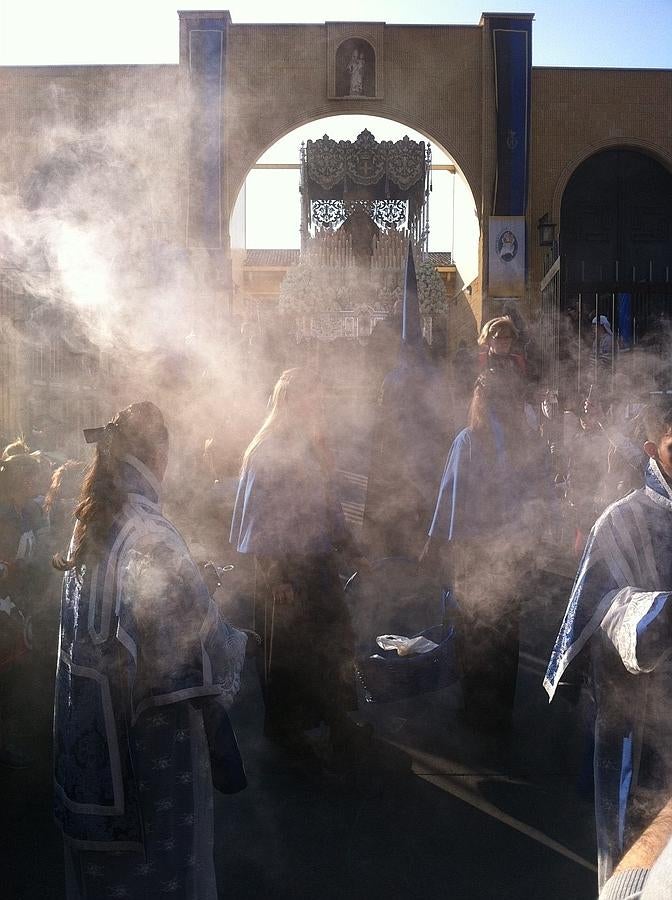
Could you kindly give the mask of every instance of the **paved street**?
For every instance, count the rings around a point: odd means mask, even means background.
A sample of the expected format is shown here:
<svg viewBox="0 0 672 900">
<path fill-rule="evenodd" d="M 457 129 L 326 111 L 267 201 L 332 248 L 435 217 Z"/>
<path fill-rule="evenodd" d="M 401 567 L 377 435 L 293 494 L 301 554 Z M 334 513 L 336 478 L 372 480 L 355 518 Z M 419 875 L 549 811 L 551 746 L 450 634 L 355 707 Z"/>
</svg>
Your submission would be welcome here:
<svg viewBox="0 0 672 900">
<path fill-rule="evenodd" d="M 367 709 L 361 714 L 375 725 L 376 740 L 371 756 L 348 783 L 309 772 L 271 747 L 261 736 L 262 703 L 254 666 L 247 666 L 242 693 L 233 714 L 249 775 L 249 789 L 234 797 L 217 796 L 216 857 L 221 898 L 400 898 L 436 896 L 459 898 L 592 898 L 595 894 L 594 847 L 591 803 L 577 795 L 577 782 L 582 754 L 578 712 L 561 699 L 548 707 L 541 686 L 543 655 L 562 610 L 566 585 L 548 576 L 525 609 L 523 648 L 514 731 L 510 743 L 477 737 L 459 723 L 459 686 L 411 701 Z M 3 798 L 3 897 L 25 900 L 62 897 L 61 840 L 50 819 L 49 728 L 49 672 L 42 671 L 31 694 L 36 765 L 24 771 L 0 770 L 0 788 Z"/>
<path fill-rule="evenodd" d="M 522 649 L 513 734 L 508 742 L 476 736 L 460 722 L 460 685 L 410 700 L 381 706 L 363 704 L 358 717 L 374 724 L 375 741 L 371 754 L 347 782 L 311 771 L 279 752 L 262 737 L 263 706 L 255 666 L 248 660 L 241 693 L 232 714 L 248 773 L 249 789 L 233 797 L 216 796 L 216 858 L 220 896 L 237 900 L 281 900 L 337 898 L 341 900 L 446 897 L 456 900 L 536 900 L 587 900 L 596 896 L 592 802 L 580 796 L 577 786 L 586 755 L 581 712 L 559 697 L 550 708 L 541 684 L 547 656 L 565 608 L 570 582 L 546 571 L 530 587 L 522 622 Z M 23 771 L 0 770 L 3 811 L 3 899 L 32 900 L 62 897 L 61 839 L 51 820 L 50 741 L 51 669 L 44 664 L 34 673 L 26 714 L 34 735 L 35 766 Z M 359 531 L 366 494 L 369 434 L 360 424 L 373 420 L 354 409 L 347 448 L 338 453 L 340 493 L 345 515 L 356 535 Z M 251 626 L 250 609 L 244 598 L 232 603 L 231 592 L 242 591 L 249 576 L 244 559 L 231 555 L 236 568 L 220 597 L 225 615 L 238 624 Z"/>
</svg>

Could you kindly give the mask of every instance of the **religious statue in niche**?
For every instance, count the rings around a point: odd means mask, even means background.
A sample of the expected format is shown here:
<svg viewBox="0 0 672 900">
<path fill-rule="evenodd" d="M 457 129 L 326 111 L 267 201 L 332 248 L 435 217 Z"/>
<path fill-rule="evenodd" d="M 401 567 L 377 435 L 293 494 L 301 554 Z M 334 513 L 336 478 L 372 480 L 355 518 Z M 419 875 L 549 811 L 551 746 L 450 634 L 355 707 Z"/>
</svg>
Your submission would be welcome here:
<svg viewBox="0 0 672 900">
<path fill-rule="evenodd" d="M 350 85 L 349 96 L 361 96 L 363 93 L 363 81 L 365 61 L 364 56 L 359 50 L 355 49 L 346 70 L 350 73 Z"/>
<path fill-rule="evenodd" d="M 336 96 L 345 98 L 374 97 L 376 91 L 375 74 L 375 53 L 371 44 L 363 39 L 353 38 L 342 42 L 336 50 Z"/>
</svg>

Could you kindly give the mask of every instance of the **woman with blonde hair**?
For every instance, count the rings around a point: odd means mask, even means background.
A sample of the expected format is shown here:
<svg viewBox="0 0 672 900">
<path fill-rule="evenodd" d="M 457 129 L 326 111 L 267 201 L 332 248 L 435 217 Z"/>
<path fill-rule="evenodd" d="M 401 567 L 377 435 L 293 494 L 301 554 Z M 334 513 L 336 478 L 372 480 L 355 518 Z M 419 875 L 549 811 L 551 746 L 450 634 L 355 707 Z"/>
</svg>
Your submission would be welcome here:
<svg viewBox="0 0 672 900">
<path fill-rule="evenodd" d="M 54 566 L 64 573 L 54 719 L 55 817 L 64 835 L 67 900 L 95 897 L 157 897 L 166 894 L 190 900 L 214 900 L 217 896 L 213 857 L 213 784 L 230 792 L 245 786 L 242 768 L 225 710 L 239 688 L 246 636 L 223 623 L 181 535 L 161 513 L 160 492 L 168 457 L 168 432 L 159 408 L 146 401 L 121 410 L 105 427 L 85 431 L 87 442 L 96 442 L 96 457 L 84 476 L 69 553 L 54 558 Z M 212 736 L 229 735 L 226 748 Z"/>
<path fill-rule="evenodd" d="M 30 455 L 31 452 L 30 448 L 22 436 L 18 436 L 15 440 L 4 448 L 2 455 L 2 461 L 6 460 L 13 456 L 22 455 Z"/>
<path fill-rule="evenodd" d="M 332 746 L 336 754 L 347 753 L 359 733 L 346 712 L 355 707 L 353 633 L 339 578 L 338 553 L 359 556 L 333 491 L 333 462 L 324 440 L 322 413 L 322 393 L 318 374 L 307 367 L 285 370 L 274 387 L 267 416 L 244 453 L 230 539 L 240 553 L 255 555 L 262 604 L 255 599 L 256 630 L 263 631 L 265 648 L 263 677 L 266 708 L 265 731 L 268 738 L 296 752 L 311 752 L 302 732 L 325 721 L 330 727 Z"/>
<path fill-rule="evenodd" d="M 479 355 L 479 368 L 482 372 L 487 369 L 493 369 L 516 380 L 522 380 L 526 375 L 526 362 L 523 354 L 514 350 L 515 344 L 520 335 L 510 315 L 494 317 L 484 324 L 478 337 Z"/>
</svg>

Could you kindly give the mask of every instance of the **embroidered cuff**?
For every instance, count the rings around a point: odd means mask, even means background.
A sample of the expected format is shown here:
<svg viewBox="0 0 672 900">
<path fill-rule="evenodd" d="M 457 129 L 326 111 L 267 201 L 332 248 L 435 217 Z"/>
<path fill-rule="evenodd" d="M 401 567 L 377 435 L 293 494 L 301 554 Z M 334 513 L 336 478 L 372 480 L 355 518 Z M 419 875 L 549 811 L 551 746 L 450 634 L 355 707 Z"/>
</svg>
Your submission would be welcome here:
<svg viewBox="0 0 672 900">
<path fill-rule="evenodd" d="M 634 868 L 632 869 L 626 869 L 612 876 L 606 883 L 599 896 L 599 900 L 638 900 L 645 885 L 649 871 L 648 869 L 640 868 Z"/>
</svg>

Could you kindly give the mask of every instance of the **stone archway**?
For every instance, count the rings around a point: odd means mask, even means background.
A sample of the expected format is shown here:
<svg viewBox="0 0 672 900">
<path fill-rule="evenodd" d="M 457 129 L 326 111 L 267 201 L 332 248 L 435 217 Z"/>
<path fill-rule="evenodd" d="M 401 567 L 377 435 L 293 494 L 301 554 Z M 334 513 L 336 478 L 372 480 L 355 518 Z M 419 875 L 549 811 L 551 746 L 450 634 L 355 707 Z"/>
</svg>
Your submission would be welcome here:
<svg viewBox="0 0 672 900">
<path fill-rule="evenodd" d="M 295 129 L 270 148 L 259 160 L 259 171 L 251 170 L 252 179 L 240 193 L 229 224 L 232 241 L 232 279 L 235 309 L 239 315 L 248 315 L 249 309 L 270 312 L 280 300 L 284 278 L 288 277 L 294 285 L 290 271 L 299 264 L 301 237 L 298 215 L 301 205 L 298 170 L 292 174 L 295 181 L 294 194 L 289 183 L 291 172 L 285 171 L 276 195 L 272 190 L 273 168 L 299 164 L 301 142 L 321 139 L 326 134 L 340 144 L 355 139 L 358 133 L 367 130 L 384 142 L 403 143 L 405 135 L 413 142 L 422 142 L 425 136 L 389 118 L 345 115 L 316 120 L 307 127 Z M 449 303 L 450 347 L 457 346 L 460 340 L 472 341 L 478 325 L 480 224 L 476 212 L 476 200 L 463 173 L 440 144 L 431 135 L 429 141 L 433 148 L 432 161 L 449 170 L 433 172 L 433 189 L 429 205 L 429 233 L 435 238 L 426 248 L 428 255 L 425 262 L 434 266 L 445 287 Z M 282 210 L 295 203 L 297 220 L 290 220 Z"/>
<path fill-rule="evenodd" d="M 585 283 L 609 285 L 627 282 L 667 282 L 672 262 L 672 172 L 650 154 L 631 147 L 615 146 L 590 155 L 574 170 L 565 187 L 560 208 L 560 245 L 566 289 L 570 292 Z"/>
<path fill-rule="evenodd" d="M 432 138 L 447 150 L 468 183 L 481 227 L 490 216 L 513 218 L 520 246 L 525 246 L 529 170 L 531 14 L 484 14 L 477 26 L 448 25 L 425 28 L 374 22 L 326 22 L 322 24 L 233 24 L 228 12 L 180 12 L 180 64 L 189 108 L 186 235 L 190 253 L 216 257 L 222 285 L 230 281 L 230 238 L 228 226 L 234 203 L 247 172 L 264 151 L 288 131 L 316 118 L 352 113 L 373 115 L 394 120 Z M 481 228 L 475 308 L 479 319 L 490 288 L 491 248 L 485 246 Z M 525 271 L 521 266 L 506 284 L 507 296 L 525 296 Z M 344 69 L 346 49 L 350 51 L 347 85 L 338 84 L 339 64 Z M 502 292 L 501 277 L 492 290 Z"/>
<path fill-rule="evenodd" d="M 279 183 L 278 194 L 273 194 L 273 172 L 266 169 L 298 167 L 300 156 L 299 147 L 302 142 L 319 140 L 327 134 L 342 146 L 344 141 L 354 141 L 357 134 L 371 132 L 377 139 L 395 144 L 410 138 L 411 142 L 424 142 L 432 147 L 432 160 L 438 167 L 432 176 L 433 186 L 429 204 L 429 232 L 431 243 L 426 248 L 439 268 L 452 298 L 478 277 L 480 229 L 476 208 L 476 199 L 464 174 L 440 142 L 396 121 L 380 116 L 344 114 L 318 119 L 285 135 L 254 162 L 246 176 L 260 177 L 238 193 L 229 225 L 232 241 L 232 257 L 237 297 L 241 295 L 241 283 L 264 281 L 262 294 L 273 294 L 281 278 L 279 270 L 298 261 L 300 229 L 298 217 L 296 223 L 283 212 L 288 203 L 295 204 L 297 215 L 300 208 L 299 172 L 293 173 L 296 180 L 295 195 L 288 186 L 289 170 Z M 255 275 L 242 273 L 243 259 L 248 259 Z M 280 244 L 268 243 L 275 233 Z M 469 292 L 464 302 L 472 300 Z M 288 233 L 287 224 L 294 230 Z M 272 195 L 277 199 L 270 204 Z"/>
<path fill-rule="evenodd" d="M 223 188 L 223 217 L 227 220 L 246 173 L 267 148 L 289 132 L 316 119 L 345 114 L 372 115 L 396 121 L 423 134 L 444 147 L 466 178 L 480 215 L 483 209 L 482 184 L 489 183 L 495 160 L 483 157 L 483 102 L 493 85 L 483 81 L 483 27 L 447 26 L 434 29 L 418 29 L 375 23 L 328 23 L 321 25 L 223 25 L 226 42 L 217 62 L 218 41 L 213 37 L 213 46 L 203 58 L 203 66 L 211 65 L 214 79 L 225 59 L 226 78 L 219 95 L 204 94 L 210 107 L 219 105 L 222 112 L 222 157 L 227 168 Z M 362 94 L 349 93 L 337 84 L 338 49 L 371 47 L 369 63 L 375 65 L 375 84 L 363 85 Z M 194 29 L 209 26 L 210 17 L 203 13 L 203 19 L 194 19 Z M 183 62 L 189 62 L 188 47 L 183 47 Z M 435 88 L 439 71 L 443 90 Z M 182 18 L 185 36 L 189 13 Z M 195 70 L 191 59 L 191 81 Z M 488 186 L 486 206 L 491 200 Z"/>
<path fill-rule="evenodd" d="M 629 145 L 613 145 L 586 156 L 567 179 L 560 205 L 560 255 L 558 313 L 564 309 L 567 315 L 563 339 L 576 338 L 573 352 L 563 349 L 567 366 L 574 365 L 572 377 L 580 388 L 586 379 L 607 392 L 613 391 L 617 376 L 621 385 L 655 385 L 655 353 L 662 358 L 668 351 L 661 343 L 672 319 L 672 171 L 647 150 Z M 593 324 L 600 321 L 612 336 L 609 356 L 590 355 L 591 342 L 580 337 L 592 334 Z M 656 351 L 643 366 L 641 357 L 632 354 L 620 355 L 638 345 Z"/>
<path fill-rule="evenodd" d="M 440 148 L 454 163 L 472 195 L 476 212 L 480 214 L 480 181 L 475 172 L 469 170 L 467 161 L 454 149 L 453 142 L 437 136 L 421 121 L 417 121 L 413 116 L 401 116 L 396 112 L 374 104 L 369 105 L 363 102 L 358 104 L 355 108 L 335 108 L 327 105 L 309 113 L 308 111 L 280 128 L 267 138 L 254 151 L 251 146 L 238 161 L 236 167 L 230 169 L 228 214 L 229 220 L 233 212 L 237 198 L 247 176 L 257 161 L 276 143 L 302 127 L 323 119 L 341 116 L 363 115 L 387 120 L 417 132 L 432 144 Z"/>
<path fill-rule="evenodd" d="M 672 171 L 672 154 L 668 153 L 658 145 L 637 138 L 610 138 L 591 145 L 585 148 L 566 165 L 556 183 L 551 204 L 551 217 L 553 222 L 560 222 L 561 206 L 564 194 L 569 182 L 573 175 L 585 161 L 603 151 L 614 149 L 631 150 L 638 151 L 653 158 L 670 171 Z"/>
</svg>

